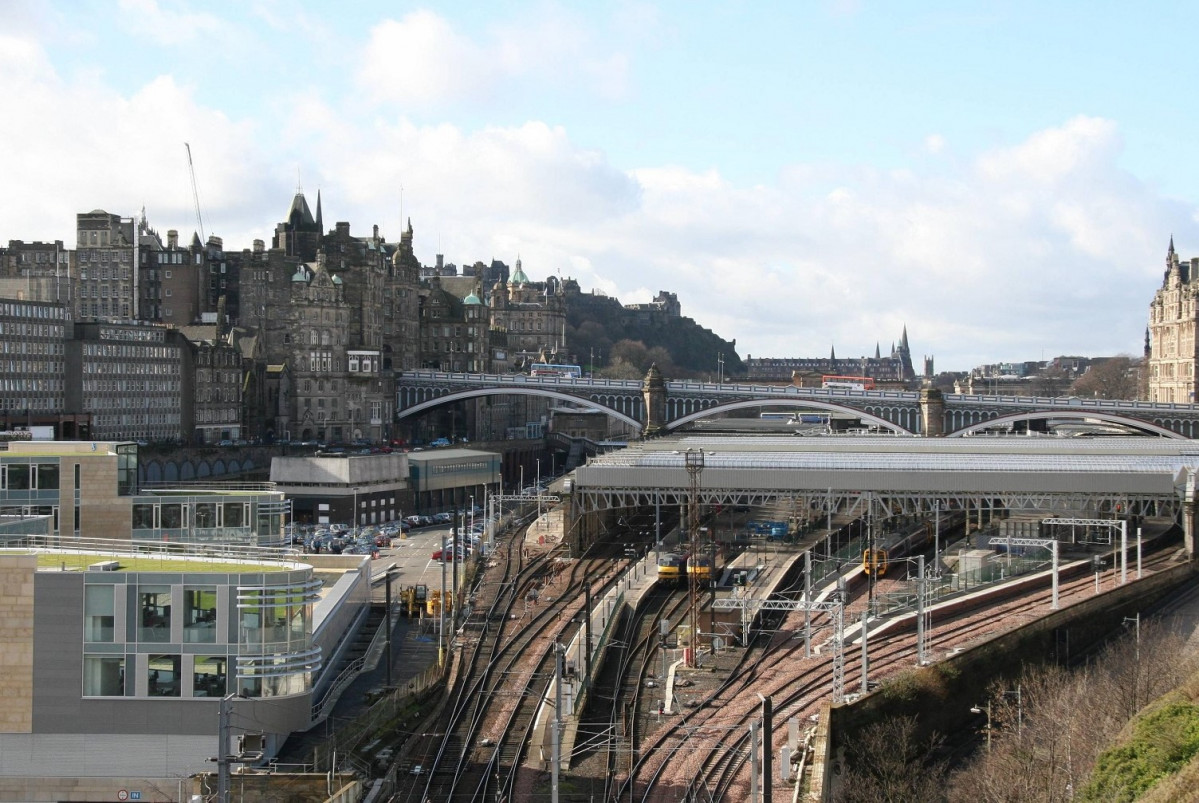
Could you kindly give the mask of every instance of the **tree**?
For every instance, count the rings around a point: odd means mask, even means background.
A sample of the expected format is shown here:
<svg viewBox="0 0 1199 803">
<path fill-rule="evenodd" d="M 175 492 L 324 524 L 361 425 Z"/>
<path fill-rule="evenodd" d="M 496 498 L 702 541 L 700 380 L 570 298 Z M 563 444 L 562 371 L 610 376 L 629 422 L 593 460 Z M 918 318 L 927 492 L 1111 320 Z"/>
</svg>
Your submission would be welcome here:
<svg viewBox="0 0 1199 803">
<path fill-rule="evenodd" d="M 1093 362 L 1085 373 L 1074 382 L 1070 389 L 1072 394 L 1081 397 L 1118 400 L 1131 400 L 1137 398 L 1138 393 L 1140 362 L 1127 355 L 1119 355 L 1108 359 Z"/>
<path fill-rule="evenodd" d="M 944 762 L 935 758 L 943 740 L 935 734 L 928 744 L 917 741 L 916 717 L 895 717 L 867 726 L 856 739 L 846 745 L 845 767 L 835 799 L 839 803 L 919 803 L 923 801 L 938 801 L 944 799 L 944 782 L 947 770 Z"/>
<path fill-rule="evenodd" d="M 1066 370 L 1060 366 L 1052 365 L 1035 377 L 1032 383 L 1035 395 L 1042 397 L 1055 398 L 1062 395 L 1068 389 L 1070 380 Z"/>
</svg>

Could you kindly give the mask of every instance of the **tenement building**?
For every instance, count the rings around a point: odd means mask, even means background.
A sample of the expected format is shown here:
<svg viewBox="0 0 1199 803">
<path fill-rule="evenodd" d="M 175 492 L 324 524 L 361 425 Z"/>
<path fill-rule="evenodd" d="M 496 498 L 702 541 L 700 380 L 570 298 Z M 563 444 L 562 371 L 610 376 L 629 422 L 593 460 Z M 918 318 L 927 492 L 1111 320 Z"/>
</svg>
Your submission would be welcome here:
<svg viewBox="0 0 1199 803">
<path fill-rule="evenodd" d="M 1199 316 L 1199 307 L 1196 302 L 1199 291 L 1199 257 L 1184 263 L 1179 259 L 1171 237 L 1166 259 L 1166 266 L 1162 286 L 1156 292 L 1150 306 L 1146 345 L 1147 383 L 1148 400 L 1161 402 L 1192 403 L 1196 402 L 1196 364 L 1199 359 L 1196 343 L 1196 321 Z"/>
<path fill-rule="evenodd" d="M 112 317 L 130 318 L 138 316 L 138 251 L 134 219 L 111 214 L 103 210 L 77 214 L 77 267 L 79 272 L 78 285 L 77 318 Z"/>
</svg>

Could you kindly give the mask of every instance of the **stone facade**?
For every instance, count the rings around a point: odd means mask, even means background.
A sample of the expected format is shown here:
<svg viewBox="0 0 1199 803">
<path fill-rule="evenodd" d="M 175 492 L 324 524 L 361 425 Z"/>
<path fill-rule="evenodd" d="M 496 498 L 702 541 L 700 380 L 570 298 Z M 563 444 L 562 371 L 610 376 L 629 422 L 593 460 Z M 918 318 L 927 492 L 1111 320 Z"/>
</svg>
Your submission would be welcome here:
<svg viewBox="0 0 1199 803">
<path fill-rule="evenodd" d="M 0 698 L 6 701 L 0 708 L 0 733 L 31 733 L 33 724 L 33 676 L 34 578 L 38 559 L 34 556 L 19 556 L 4 561 L 0 566 L 0 611 L 5 612 L 0 618 Z"/>
<path fill-rule="evenodd" d="M 561 282 L 553 277 L 544 282 L 532 283 L 522 269 L 521 260 L 517 259 L 514 273 L 507 284 L 498 283 L 493 287 L 489 301 L 491 327 L 506 333 L 508 348 L 507 352 L 509 363 L 518 369 L 533 361 L 564 362 L 553 355 L 565 352 L 566 301 Z"/>
<path fill-rule="evenodd" d="M 77 234 L 78 296 L 76 310 L 76 318 L 116 317 L 127 318 L 139 317 L 138 302 L 139 263 L 134 219 L 106 213 L 103 209 L 77 215 Z"/>
<path fill-rule="evenodd" d="M 1196 365 L 1199 361 L 1199 352 L 1196 340 L 1196 322 L 1199 318 L 1199 258 L 1193 258 L 1188 262 L 1181 262 L 1170 240 L 1162 286 L 1157 290 L 1150 305 L 1146 347 L 1148 401 L 1179 403 L 1194 403 L 1196 399 Z"/>
</svg>

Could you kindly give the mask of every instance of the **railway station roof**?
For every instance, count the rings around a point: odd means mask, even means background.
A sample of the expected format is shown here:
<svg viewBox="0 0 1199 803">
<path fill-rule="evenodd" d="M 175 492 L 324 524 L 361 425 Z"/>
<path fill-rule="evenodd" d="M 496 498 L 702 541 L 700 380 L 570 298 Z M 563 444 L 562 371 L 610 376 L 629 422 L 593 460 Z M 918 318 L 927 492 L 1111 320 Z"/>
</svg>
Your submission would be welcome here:
<svg viewBox="0 0 1199 803">
<path fill-rule="evenodd" d="M 944 439 L 865 435 L 818 436 L 685 434 L 629 444 L 627 448 L 600 456 L 576 470 L 575 489 L 585 493 L 654 488 L 684 491 L 691 486 L 684 459 L 688 450 L 703 452 L 703 468 L 696 479 L 699 488 L 803 493 L 872 491 L 882 494 L 1074 494 L 1157 498 L 1181 496 L 1189 473 L 1199 471 L 1199 442 L 1164 438 L 1004 436 Z"/>
</svg>

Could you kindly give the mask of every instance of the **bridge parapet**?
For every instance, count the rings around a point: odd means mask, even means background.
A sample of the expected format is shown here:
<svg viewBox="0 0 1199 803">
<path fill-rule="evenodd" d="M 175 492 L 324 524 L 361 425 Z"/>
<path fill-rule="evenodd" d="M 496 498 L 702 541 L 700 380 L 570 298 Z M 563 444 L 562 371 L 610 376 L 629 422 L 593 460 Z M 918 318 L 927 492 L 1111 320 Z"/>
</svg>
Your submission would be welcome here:
<svg viewBox="0 0 1199 803">
<path fill-rule="evenodd" d="M 794 406 L 800 410 L 806 402 L 814 409 L 860 414 L 865 426 L 887 429 L 897 434 L 923 434 L 926 428 L 921 420 L 921 395 L 918 391 L 833 388 L 803 388 L 790 385 L 737 384 L 681 380 L 665 382 L 665 427 L 671 430 L 697 419 L 759 405 Z M 987 427 L 1014 426 L 1017 422 L 1056 417 L 1105 422 L 1160 436 L 1199 438 L 1199 405 L 1067 397 L 1022 397 L 957 394 L 944 394 L 940 432 L 949 437 L 971 433 Z M 521 374 L 479 374 L 414 370 L 399 375 L 396 411 L 402 416 L 417 414 L 434 405 L 482 395 L 512 393 L 560 399 L 577 399 L 630 423 L 645 424 L 643 381 L 589 377 L 528 376 Z"/>
</svg>

